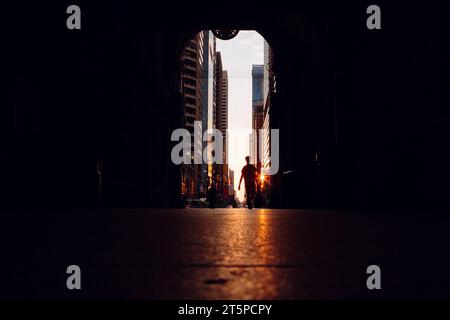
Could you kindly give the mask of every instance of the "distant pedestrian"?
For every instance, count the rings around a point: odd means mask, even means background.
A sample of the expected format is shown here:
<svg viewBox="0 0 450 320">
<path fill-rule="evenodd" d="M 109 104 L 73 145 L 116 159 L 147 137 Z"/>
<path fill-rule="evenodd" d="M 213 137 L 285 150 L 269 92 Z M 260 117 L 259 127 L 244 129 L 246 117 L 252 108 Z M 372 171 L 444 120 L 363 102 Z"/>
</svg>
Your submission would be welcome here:
<svg viewBox="0 0 450 320">
<path fill-rule="evenodd" d="M 250 159 L 248 155 L 245 159 L 247 164 L 243 167 L 239 183 L 238 190 L 240 190 L 242 180 L 243 178 L 245 183 L 246 197 L 247 205 L 249 209 L 252 209 L 253 207 L 254 198 L 256 194 L 257 180 L 257 170 L 255 166 L 249 163 Z"/>
<path fill-rule="evenodd" d="M 208 198 L 209 208 L 215 208 L 216 206 L 216 202 L 217 190 L 215 186 L 215 182 L 214 184 L 213 182 L 208 191 Z"/>
</svg>

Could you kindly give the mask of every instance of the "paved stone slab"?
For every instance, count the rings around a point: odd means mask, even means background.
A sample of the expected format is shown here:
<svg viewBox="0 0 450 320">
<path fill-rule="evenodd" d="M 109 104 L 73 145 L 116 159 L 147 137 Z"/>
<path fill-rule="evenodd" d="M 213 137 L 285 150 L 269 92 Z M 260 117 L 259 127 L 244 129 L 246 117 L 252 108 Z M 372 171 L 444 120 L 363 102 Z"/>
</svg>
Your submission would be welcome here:
<svg viewBox="0 0 450 320">
<path fill-rule="evenodd" d="M 41 211 L 7 214 L 2 265 L 4 278 L 2 296 L 11 297 L 51 298 L 202 299 L 296 299 L 345 298 L 429 298 L 450 297 L 449 264 L 449 217 L 420 214 L 336 212 L 305 210 L 241 209 L 113 210 L 83 210 Z M 78 292 L 66 290 L 66 267 L 73 263 L 82 268 L 82 290 Z M 366 267 L 372 264 L 380 265 L 382 272 L 382 290 L 378 292 L 366 290 Z"/>
</svg>

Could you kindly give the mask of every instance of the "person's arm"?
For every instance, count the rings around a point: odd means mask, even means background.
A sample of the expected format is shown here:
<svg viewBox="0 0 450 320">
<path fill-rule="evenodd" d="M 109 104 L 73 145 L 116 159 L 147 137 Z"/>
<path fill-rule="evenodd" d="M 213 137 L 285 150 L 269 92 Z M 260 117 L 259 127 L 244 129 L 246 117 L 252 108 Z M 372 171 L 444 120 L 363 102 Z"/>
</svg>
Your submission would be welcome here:
<svg viewBox="0 0 450 320">
<path fill-rule="evenodd" d="M 240 190 L 241 183 L 243 178 L 243 172 L 241 172 L 241 175 L 239 183 L 238 190 Z"/>
</svg>

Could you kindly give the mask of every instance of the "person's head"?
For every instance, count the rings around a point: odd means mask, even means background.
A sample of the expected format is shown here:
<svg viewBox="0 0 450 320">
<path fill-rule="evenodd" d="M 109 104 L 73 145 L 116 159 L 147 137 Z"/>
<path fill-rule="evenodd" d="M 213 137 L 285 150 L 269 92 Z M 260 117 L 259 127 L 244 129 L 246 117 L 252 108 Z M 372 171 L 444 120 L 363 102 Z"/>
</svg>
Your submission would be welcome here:
<svg viewBox="0 0 450 320">
<path fill-rule="evenodd" d="M 245 158 L 247 164 L 249 164 L 250 158 L 251 157 L 247 156 Z"/>
</svg>

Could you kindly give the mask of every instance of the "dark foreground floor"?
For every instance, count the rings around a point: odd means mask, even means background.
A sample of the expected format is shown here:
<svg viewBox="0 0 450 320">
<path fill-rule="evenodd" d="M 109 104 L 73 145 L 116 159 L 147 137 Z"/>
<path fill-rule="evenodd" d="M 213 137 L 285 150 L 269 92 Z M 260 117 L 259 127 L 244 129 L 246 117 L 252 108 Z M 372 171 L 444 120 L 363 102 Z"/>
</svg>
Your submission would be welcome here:
<svg viewBox="0 0 450 320">
<path fill-rule="evenodd" d="M 395 214 L 391 213 L 358 213 L 294 210 L 191 209 L 187 210 L 89 210 L 16 213 L 3 213 L 1 272 L 1 297 L 14 298 L 94 298 L 157 299 L 298 299 L 335 298 L 435 298 L 450 297 L 450 233 L 450 219 L 444 216 Z M 82 273 L 82 290 L 70 292 L 66 287 L 66 267 L 73 264 L 80 265 Z M 372 264 L 380 265 L 382 289 L 376 292 L 366 289 L 366 267 Z"/>
</svg>

